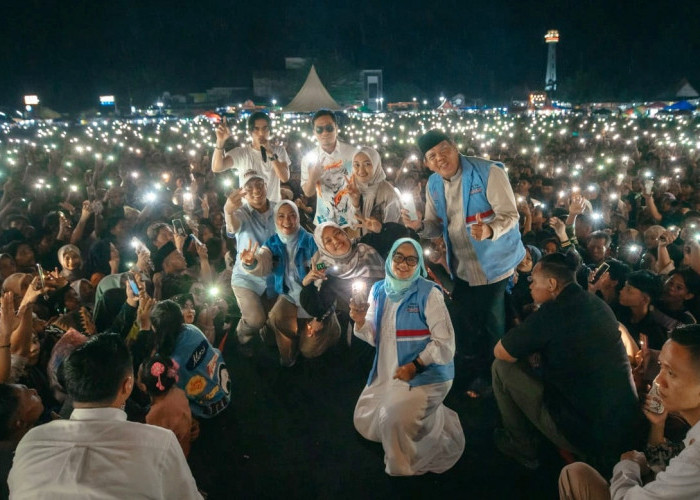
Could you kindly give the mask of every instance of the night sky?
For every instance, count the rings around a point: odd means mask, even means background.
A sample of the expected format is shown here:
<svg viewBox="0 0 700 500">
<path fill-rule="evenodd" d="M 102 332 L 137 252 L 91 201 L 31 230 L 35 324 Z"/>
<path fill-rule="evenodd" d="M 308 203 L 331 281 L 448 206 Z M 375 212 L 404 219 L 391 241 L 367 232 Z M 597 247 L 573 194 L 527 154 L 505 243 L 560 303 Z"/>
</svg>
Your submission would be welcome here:
<svg viewBox="0 0 700 500">
<path fill-rule="evenodd" d="M 24 93 L 37 92 L 45 105 L 61 111 L 92 107 L 99 93 L 113 93 L 123 100 L 129 95 L 137 105 L 150 103 L 160 92 L 187 93 L 218 86 L 251 86 L 253 70 L 282 70 L 285 56 L 312 57 L 323 80 L 347 70 L 384 69 L 384 92 L 388 101 L 406 99 L 416 94 L 429 98 L 461 92 L 469 99 L 479 98 L 486 102 L 507 102 L 514 98 L 524 98 L 527 91 L 543 88 L 546 65 L 546 48 L 543 37 L 547 29 L 558 29 L 562 38 L 557 47 L 560 97 L 574 100 L 660 98 L 685 77 L 700 90 L 700 1 L 520 1 L 490 0 L 479 2 L 466 0 L 380 2 L 365 0 L 227 1 L 209 0 L 179 1 L 75 0 L 65 2 L 38 0 L 8 0 L 0 19 L 2 76 L 0 80 L 0 105 L 18 106 Z"/>
</svg>

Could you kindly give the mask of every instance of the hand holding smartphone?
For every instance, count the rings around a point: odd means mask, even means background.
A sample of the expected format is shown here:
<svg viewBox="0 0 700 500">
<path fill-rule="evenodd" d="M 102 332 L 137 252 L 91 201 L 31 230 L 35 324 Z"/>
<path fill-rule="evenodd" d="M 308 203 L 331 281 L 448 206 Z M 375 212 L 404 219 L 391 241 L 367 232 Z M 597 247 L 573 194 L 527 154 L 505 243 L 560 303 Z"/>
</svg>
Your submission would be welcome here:
<svg viewBox="0 0 700 500">
<path fill-rule="evenodd" d="M 175 233 L 180 236 L 185 237 L 187 234 L 181 219 L 173 219 L 172 222 Z"/>
<path fill-rule="evenodd" d="M 404 193 L 400 196 L 403 207 L 408 211 L 409 219 L 413 221 L 418 219 L 417 213 L 413 196 L 411 193 Z"/>
<path fill-rule="evenodd" d="M 608 270 L 609 270 L 610 266 L 608 263 L 604 262 L 598 266 L 595 271 L 590 281 L 591 285 L 597 283 Z"/>
</svg>

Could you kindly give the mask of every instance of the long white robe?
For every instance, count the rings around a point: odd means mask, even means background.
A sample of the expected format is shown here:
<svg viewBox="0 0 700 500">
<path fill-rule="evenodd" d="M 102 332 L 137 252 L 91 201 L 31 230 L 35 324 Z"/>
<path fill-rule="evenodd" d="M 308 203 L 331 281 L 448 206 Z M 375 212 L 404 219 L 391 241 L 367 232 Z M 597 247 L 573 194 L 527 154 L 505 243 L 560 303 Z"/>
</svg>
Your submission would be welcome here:
<svg viewBox="0 0 700 500">
<path fill-rule="evenodd" d="M 361 393 L 354 412 L 354 424 L 359 433 L 366 439 L 382 443 L 385 453 L 386 474 L 401 476 L 423 474 L 427 472 L 441 473 L 449 469 L 458 461 L 464 450 L 465 440 L 458 415 L 442 404 L 452 385 L 452 381 L 412 387 L 406 382 L 393 378 L 398 366 L 396 339 L 396 313 L 400 304 L 386 299 L 380 327 L 380 342 L 376 377 Z M 455 349 L 454 332 L 441 292 L 435 289 L 430 292 L 426 305 L 425 315 L 432 339 L 419 356 L 424 365 L 433 363 L 446 364 L 453 358 Z M 358 337 L 374 345 L 374 302 L 367 312 L 365 325 L 354 332 Z"/>
</svg>

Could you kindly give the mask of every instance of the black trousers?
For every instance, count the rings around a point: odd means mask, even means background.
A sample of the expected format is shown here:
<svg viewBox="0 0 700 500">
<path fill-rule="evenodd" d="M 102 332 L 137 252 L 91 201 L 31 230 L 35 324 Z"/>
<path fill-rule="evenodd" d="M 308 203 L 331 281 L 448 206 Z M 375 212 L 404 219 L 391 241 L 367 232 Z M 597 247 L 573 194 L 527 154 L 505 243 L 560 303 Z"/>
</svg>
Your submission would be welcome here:
<svg viewBox="0 0 700 500">
<path fill-rule="evenodd" d="M 457 350 L 457 354 L 462 357 L 467 356 L 481 360 L 485 370 L 490 370 L 490 363 L 493 358 L 493 349 L 505 332 L 505 290 L 508 282 L 508 278 L 486 285 L 470 286 L 468 282 L 456 278 L 455 287 L 452 293 L 452 306 L 450 310 L 455 331 Z"/>
</svg>

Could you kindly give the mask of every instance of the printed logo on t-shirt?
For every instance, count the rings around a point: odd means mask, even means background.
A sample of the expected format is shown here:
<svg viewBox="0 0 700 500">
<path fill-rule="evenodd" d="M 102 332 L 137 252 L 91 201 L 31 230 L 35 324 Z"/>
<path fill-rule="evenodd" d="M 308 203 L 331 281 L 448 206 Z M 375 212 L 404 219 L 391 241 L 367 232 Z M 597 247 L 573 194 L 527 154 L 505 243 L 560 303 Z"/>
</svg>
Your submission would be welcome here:
<svg viewBox="0 0 700 500">
<path fill-rule="evenodd" d="M 209 400 L 213 399 L 216 395 L 219 392 L 220 388 L 219 386 L 215 386 L 211 391 L 204 396 L 204 399 Z"/>
<path fill-rule="evenodd" d="M 231 382 L 229 374 L 226 367 L 223 363 L 219 366 L 218 373 L 219 385 L 226 395 L 230 395 L 231 391 Z"/>
<path fill-rule="evenodd" d="M 188 396 L 197 396 L 203 392 L 207 384 L 206 380 L 203 376 L 199 375 L 194 375 L 188 382 L 186 386 L 186 392 Z"/>
<path fill-rule="evenodd" d="M 191 371 L 195 369 L 203 360 L 208 349 L 208 344 L 207 340 L 203 340 L 201 344 L 196 348 L 187 362 L 186 368 Z"/>
<path fill-rule="evenodd" d="M 479 193 L 482 192 L 483 188 L 481 186 L 477 185 L 475 187 L 474 185 L 470 191 L 470 195 L 474 195 Z"/>
<path fill-rule="evenodd" d="M 418 304 L 412 303 L 413 304 L 408 304 L 406 310 L 409 313 L 419 313 L 420 310 Z"/>
<path fill-rule="evenodd" d="M 215 352 L 212 358 L 208 364 L 207 365 L 207 369 L 209 377 L 213 379 L 216 368 L 217 362 L 219 355 L 219 354 Z"/>
</svg>

